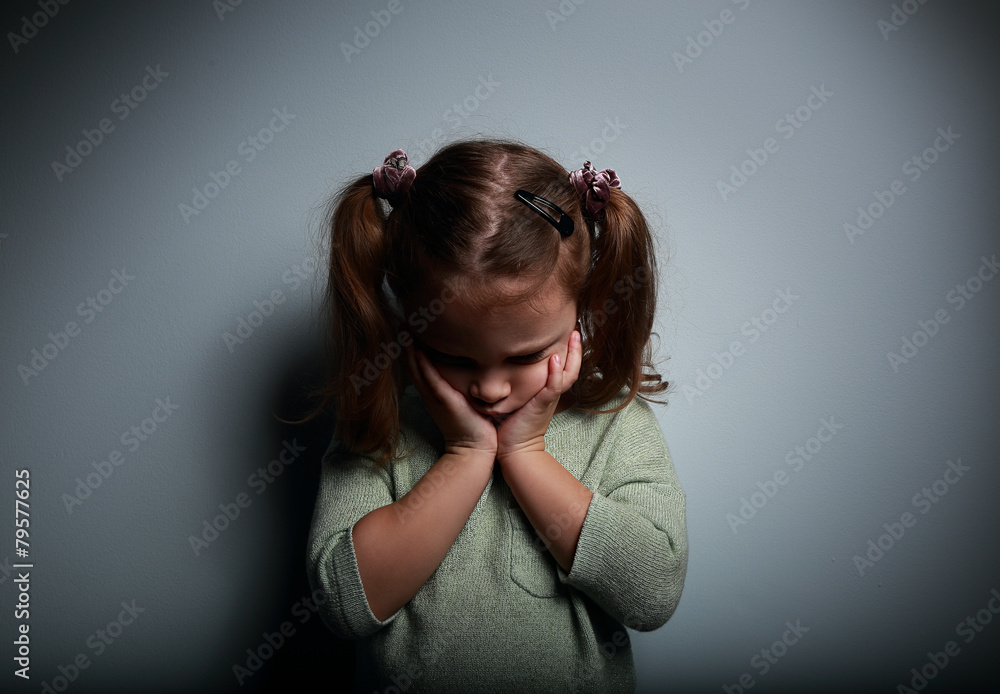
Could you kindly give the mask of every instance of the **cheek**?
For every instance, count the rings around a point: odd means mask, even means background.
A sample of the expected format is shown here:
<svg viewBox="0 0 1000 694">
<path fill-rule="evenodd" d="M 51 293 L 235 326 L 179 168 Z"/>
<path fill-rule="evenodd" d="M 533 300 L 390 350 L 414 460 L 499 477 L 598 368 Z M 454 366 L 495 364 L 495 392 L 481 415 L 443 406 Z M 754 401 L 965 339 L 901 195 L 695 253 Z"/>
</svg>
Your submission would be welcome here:
<svg viewBox="0 0 1000 694">
<path fill-rule="evenodd" d="M 454 389 L 459 392 L 465 392 L 468 385 L 468 379 L 462 370 L 439 365 L 435 365 L 440 376 Z"/>
<path fill-rule="evenodd" d="M 547 359 L 542 361 L 525 368 L 522 373 L 518 375 L 518 390 L 523 398 L 529 399 L 544 387 L 548 377 Z"/>
</svg>

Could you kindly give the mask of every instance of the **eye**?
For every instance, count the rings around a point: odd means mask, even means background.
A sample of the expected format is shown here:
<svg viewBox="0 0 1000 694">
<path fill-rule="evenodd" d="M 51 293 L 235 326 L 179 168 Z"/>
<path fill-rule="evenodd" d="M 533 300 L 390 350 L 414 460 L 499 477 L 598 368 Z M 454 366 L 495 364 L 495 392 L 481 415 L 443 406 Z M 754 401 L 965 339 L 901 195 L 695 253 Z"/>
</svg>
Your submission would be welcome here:
<svg viewBox="0 0 1000 694">
<path fill-rule="evenodd" d="M 532 364 L 541 361 L 545 356 L 546 350 L 541 350 L 533 354 L 511 357 L 509 360 L 516 364 Z"/>
<path fill-rule="evenodd" d="M 448 354 L 438 351 L 422 343 L 422 349 L 433 362 L 444 365 L 456 367 L 471 367 L 474 363 L 468 358 Z"/>
<path fill-rule="evenodd" d="M 456 367 L 469 367 L 473 366 L 473 361 L 467 358 L 450 355 L 442 353 L 432 353 L 431 356 L 433 360 L 441 364 Z"/>
<path fill-rule="evenodd" d="M 420 343 L 420 349 L 434 362 L 438 364 L 455 368 L 476 368 L 476 363 L 472 358 L 448 354 L 437 350 L 424 343 Z M 532 354 L 509 357 L 507 361 L 519 365 L 528 365 L 536 363 L 544 359 L 549 348 L 547 347 Z"/>
</svg>

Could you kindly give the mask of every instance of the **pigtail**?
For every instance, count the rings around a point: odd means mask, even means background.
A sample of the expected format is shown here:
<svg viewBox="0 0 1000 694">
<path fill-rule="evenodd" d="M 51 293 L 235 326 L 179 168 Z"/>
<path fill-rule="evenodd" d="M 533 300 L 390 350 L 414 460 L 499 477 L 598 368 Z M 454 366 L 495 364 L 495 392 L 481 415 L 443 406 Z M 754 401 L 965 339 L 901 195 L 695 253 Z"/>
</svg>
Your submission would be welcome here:
<svg viewBox="0 0 1000 694">
<path fill-rule="evenodd" d="M 335 436 L 347 449 L 358 453 L 374 455 L 381 466 L 395 454 L 400 435 L 398 406 L 402 374 L 396 354 L 384 353 L 387 345 L 394 348 L 391 322 L 392 310 L 384 291 L 386 246 L 386 216 L 375 194 L 371 174 L 350 183 L 332 203 L 327 215 L 330 238 L 328 286 L 324 301 L 324 310 L 328 320 L 326 337 L 328 376 L 322 395 L 321 409 L 332 402 L 336 424 Z"/>
<path fill-rule="evenodd" d="M 399 374 L 398 363 L 388 355 L 380 355 L 380 345 L 393 344 L 390 316 L 391 310 L 382 288 L 385 277 L 384 264 L 386 252 L 385 217 L 375 195 L 370 175 L 365 176 L 347 189 L 331 220 L 330 298 L 333 302 L 331 313 L 335 340 L 341 351 L 334 359 L 338 437 L 352 450 L 367 453 L 379 452 L 383 463 L 395 450 L 386 444 L 397 441 L 399 432 L 398 410 Z"/>
<path fill-rule="evenodd" d="M 583 406 L 611 401 L 623 388 L 629 389 L 625 402 L 613 411 L 623 408 L 637 395 L 643 396 L 663 392 L 668 386 L 654 370 L 650 340 L 655 317 L 657 290 L 654 240 L 643 215 L 634 201 L 619 189 L 611 188 L 610 198 L 596 221 L 588 220 L 593 229 L 593 265 L 582 303 L 581 325 L 586 340 L 580 377 L 580 399 Z"/>
</svg>

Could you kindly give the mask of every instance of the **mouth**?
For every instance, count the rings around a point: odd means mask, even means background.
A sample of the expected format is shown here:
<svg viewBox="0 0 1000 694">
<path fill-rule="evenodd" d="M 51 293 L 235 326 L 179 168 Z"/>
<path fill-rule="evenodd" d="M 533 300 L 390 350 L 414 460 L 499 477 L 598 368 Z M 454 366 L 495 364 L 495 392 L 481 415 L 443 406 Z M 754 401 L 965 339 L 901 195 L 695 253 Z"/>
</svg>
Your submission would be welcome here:
<svg viewBox="0 0 1000 694">
<path fill-rule="evenodd" d="M 495 427 L 499 427 L 502 423 L 509 415 L 509 413 L 492 413 L 480 412 L 493 423 Z"/>
</svg>

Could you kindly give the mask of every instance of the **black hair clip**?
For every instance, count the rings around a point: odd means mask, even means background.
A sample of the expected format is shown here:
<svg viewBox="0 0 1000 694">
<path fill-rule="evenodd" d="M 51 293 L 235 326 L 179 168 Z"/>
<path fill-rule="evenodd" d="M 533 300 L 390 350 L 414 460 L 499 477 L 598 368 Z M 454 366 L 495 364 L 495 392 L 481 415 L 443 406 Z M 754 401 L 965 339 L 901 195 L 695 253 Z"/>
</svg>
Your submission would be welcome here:
<svg viewBox="0 0 1000 694">
<path fill-rule="evenodd" d="M 523 190 L 518 189 L 514 196 L 544 218 L 557 229 L 563 237 L 568 237 L 574 232 L 574 221 L 563 210 L 549 200 Z M 560 215 L 558 220 L 536 204 L 537 203 L 544 206 L 556 212 Z"/>
</svg>

